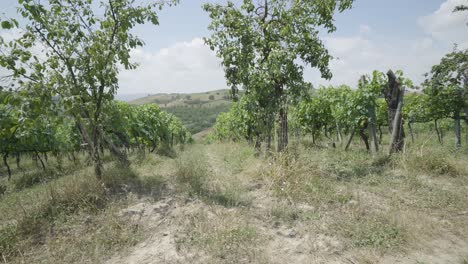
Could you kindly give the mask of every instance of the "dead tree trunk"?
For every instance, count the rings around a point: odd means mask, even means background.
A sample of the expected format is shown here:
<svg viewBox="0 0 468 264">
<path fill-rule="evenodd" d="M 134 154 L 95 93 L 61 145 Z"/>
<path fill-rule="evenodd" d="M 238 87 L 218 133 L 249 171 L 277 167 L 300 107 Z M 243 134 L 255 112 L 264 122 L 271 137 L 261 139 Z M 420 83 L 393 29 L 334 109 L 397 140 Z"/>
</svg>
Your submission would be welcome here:
<svg viewBox="0 0 468 264">
<path fill-rule="evenodd" d="M 391 132 L 389 154 L 402 151 L 404 147 L 404 143 L 401 147 L 400 145 L 399 136 L 401 134 L 401 130 L 399 129 L 403 129 L 402 118 L 402 114 L 403 100 L 401 100 L 398 105 L 394 120 L 392 134 Z"/>
<path fill-rule="evenodd" d="M 395 75 L 390 69 L 387 74 L 388 78 L 388 85 L 383 87 L 382 92 L 384 96 L 387 103 L 388 109 L 388 116 L 389 132 L 391 136 L 390 141 L 392 143 L 390 146 L 390 153 L 397 152 L 402 152 L 404 145 L 404 141 L 405 135 L 403 125 L 403 121 L 401 113 L 401 109 L 403 105 L 404 87 L 402 87 L 400 82 Z"/>
</svg>

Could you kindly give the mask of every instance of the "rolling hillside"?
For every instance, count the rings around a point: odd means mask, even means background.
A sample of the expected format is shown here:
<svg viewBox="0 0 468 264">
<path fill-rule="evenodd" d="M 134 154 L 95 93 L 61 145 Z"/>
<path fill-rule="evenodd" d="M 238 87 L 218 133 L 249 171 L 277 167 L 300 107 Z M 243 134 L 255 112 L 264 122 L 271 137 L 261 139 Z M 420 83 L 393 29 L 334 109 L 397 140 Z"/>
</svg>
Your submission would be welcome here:
<svg viewBox="0 0 468 264">
<path fill-rule="evenodd" d="M 144 104 L 156 103 L 164 110 L 179 117 L 192 134 L 195 134 L 209 128 L 214 124 L 219 113 L 227 111 L 232 103 L 229 90 L 225 89 L 200 93 L 184 94 L 173 93 L 169 94 L 157 94 L 151 95 L 131 101 L 130 103 L 139 105 Z"/>
</svg>

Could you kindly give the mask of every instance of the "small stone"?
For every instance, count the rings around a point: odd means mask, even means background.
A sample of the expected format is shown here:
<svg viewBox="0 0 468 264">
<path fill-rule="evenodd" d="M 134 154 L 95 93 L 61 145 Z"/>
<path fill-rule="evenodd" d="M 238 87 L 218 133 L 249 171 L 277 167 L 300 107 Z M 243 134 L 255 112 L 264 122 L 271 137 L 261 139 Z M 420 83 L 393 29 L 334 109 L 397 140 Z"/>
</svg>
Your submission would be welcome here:
<svg viewBox="0 0 468 264">
<path fill-rule="evenodd" d="M 288 233 L 288 237 L 291 238 L 295 238 L 297 235 L 296 231 L 292 230 Z"/>
</svg>

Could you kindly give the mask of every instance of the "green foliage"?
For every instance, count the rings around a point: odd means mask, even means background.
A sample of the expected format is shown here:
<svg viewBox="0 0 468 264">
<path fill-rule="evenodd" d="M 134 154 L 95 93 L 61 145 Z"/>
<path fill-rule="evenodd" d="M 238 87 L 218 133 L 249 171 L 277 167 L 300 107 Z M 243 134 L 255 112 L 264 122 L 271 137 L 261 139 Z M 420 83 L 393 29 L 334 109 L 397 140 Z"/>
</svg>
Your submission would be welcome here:
<svg viewBox="0 0 468 264">
<path fill-rule="evenodd" d="M 354 217 L 352 224 L 345 231 L 345 235 L 349 237 L 355 246 L 360 247 L 366 247 L 386 249 L 387 250 L 401 246 L 405 239 L 405 233 L 402 227 L 391 221 L 380 216 L 375 216 L 359 215 Z"/>
<path fill-rule="evenodd" d="M 195 134 L 202 131 L 212 127 L 215 123 L 217 117 L 220 113 L 228 111 L 231 103 L 225 103 L 221 104 L 212 106 L 206 105 L 199 107 L 175 106 L 164 108 L 164 110 L 178 117 L 187 129 L 191 134 Z"/>
<path fill-rule="evenodd" d="M 306 85 L 303 79 L 303 66 L 297 61 L 302 61 L 311 66 L 318 68 L 324 78 L 331 78 L 331 73 L 328 67 L 331 57 L 319 37 L 319 28 L 323 28 L 330 33 L 335 30 L 333 16 L 336 10 L 343 11 L 351 7 L 353 0 L 294 2 L 269 0 L 258 4 L 251 0 L 245 0 L 242 4 L 237 5 L 229 1 L 225 5 L 217 4 L 205 4 L 204 9 L 209 13 L 211 20 L 209 28 L 213 33 L 209 38 L 205 38 L 205 42 L 214 50 L 221 59 L 227 81 L 235 97 L 240 86 L 244 89 L 247 102 L 244 106 L 249 119 L 253 119 L 258 126 L 253 126 L 246 129 L 258 135 L 271 133 L 275 114 L 282 112 L 283 120 L 286 114 L 285 109 L 288 97 L 294 98 L 302 95 Z"/>
<path fill-rule="evenodd" d="M 25 22 L 22 34 L 19 38 L 8 42 L 0 42 L 2 53 L 0 57 L 0 65 L 12 73 L 14 83 L 20 92 L 26 91 L 30 96 L 26 103 L 36 106 L 36 101 L 44 101 L 51 105 L 53 100 L 57 102 L 62 113 L 74 121 L 95 165 L 95 172 L 99 178 L 102 173 L 102 162 L 99 152 L 108 136 L 102 126 L 104 122 L 104 109 L 112 100 L 118 88 L 118 75 L 120 65 L 127 69 L 132 69 L 138 66 L 130 61 L 130 50 L 143 45 L 143 41 L 129 32 L 136 26 L 148 22 L 155 25 L 159 23 L 155 10 L 160 9 L 164 3 L 155 3 L 140 5 L 134 0 L 117 1 L 113 0 L 103 2 L 74 0 L 66 1 L 50 1 L 46 6 L 34 0 L 23 0 L 19 2 L 18 12 Z M 45 57 L 32 53 L 32 49 L 41 43 Z M 18 119 L 26 125 L 34 124 L 32 115 L 26 115 L 27 119 Z M 19 25 L 6 21 L 1 22 L 2 27 L 8 29 Z M 9 133 L 13 135 L 16 131 L 15 124 L 9 124 Z M 6 135 L 1 138 L 11 138 L 11 135 Z M 171 4 L 177 1 L 166 1 Z"/>
<path fill-rule="evenodd" d="M 467 172 L 465 169 L 461 168 L 455 163 L 451 161 L 449 157 L 445 153 L 438 151 L 434 151 L 425 155 L 419 155 L 417 154 L 403 158 L 408 170 L 419 173 L 423 172 L 429 175 L 445 175 L 454 177 L 462 175 Z"/>
<path fill-rule="evenodd" d="M 177 117 L 160 110 L 156 104 L 140 105 L 132 105 L 122 102 L 113 102 L 106 111 L 109 116 L 108 121 L 105 126 L 108 131 L 114 135 L 114 141 L 118 146 L 133 147 L 149 147 L 151 152 L 155 151 L 158 146 L 172 146 L 175 144 L 182 144 L 187 143 L 191 140 L 191 135 Z"/>
<path fill-rule="evenodd" d="M 423 85 L 424 85 L 424 93 L 427 94 L 429 113 L 432 119 L 439 119 L 447 117 L 453 117 L 464 110 L 468 105 L 468 49 L 455 51 L 444 56 L 439 64 L 433 66 L 430 73 L 426 74 L 427 78 Z"/>
</svg>

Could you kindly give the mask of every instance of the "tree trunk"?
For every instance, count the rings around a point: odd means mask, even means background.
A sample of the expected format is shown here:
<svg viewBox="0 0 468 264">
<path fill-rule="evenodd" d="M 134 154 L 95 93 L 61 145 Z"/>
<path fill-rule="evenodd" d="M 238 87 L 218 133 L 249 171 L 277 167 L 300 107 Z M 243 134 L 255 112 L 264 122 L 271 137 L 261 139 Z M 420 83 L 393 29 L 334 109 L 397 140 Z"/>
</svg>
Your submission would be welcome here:
<svg viewBox="0 0 468 264">
<path fill-rule="evenodd" d="M 36 151 L 35 152 L 36 157 L 40 162 L 41 166 L 44 172 L 46 169 L 45 165 L 44 163 L 41 157 L 40 158 L 40 154 Z"/>
<path fill-rule="evenodd" d="M 256 155 L 259 155 L 261 151 L 261 139 L 260 135 L 257 134 L 256 137 L 255 144 L 254 146 L 256 151 Z"/>
<path fill-rule="evenodd" d="M 18 152 L 16 155 L 16 165 L 18 169 L 21 169 L 20 164 L 20 155 Z"/>
<path fill-rule="evenodd" d="M 348 150 L 350 146 L 356 130 L 357 129 L 353 128 L 350 135 L 349 136 L 348 141 L 347 139 L 347 143 L 345 147 L 345 151 L 347 151 Z"/>
<path fill-rule="evenodd" d="M 381 125 L 378 126 L 379 134 L 379 144 L 382 144 L 382 140 L 383 136 L 382 127 Z"/>
<path fill-rule="evenodd" d="M 468 125 L 468 106 L 466 107 L 464 107 L 465 119 L 464 117 L 465 123 L 466 124 Z"/>
<path fill-rule="evenodd" d="M 459 112 L 455 112 L 454 115 L 454 121 L 455 139 L 455 145 L 456 149 L 457 149 L 461 148 L 461 125 L 460 114 Z"/>
<path fill-rule="evenodd" d="M 88 150 L 90 156 L 93 161 L 95 167 L 95 171 L 96 177 L 100 180 L 102 177 L 103 166 L 99 153 L 99 136 L 97 132 L 97 126 L 93 131 L 93 140 L 92 142 L 86 129 L 80 121 L 76 118 L 75 117 L 77 127 L 78 127 L 79 131 L 84 142 L 85 143 Z"/>
<path fill-rule="evenodd" d="M 439 143 L 442 145 L 443 143 L 441 133 L 438 125 L 438 121 L 436 118 L 434 121 L 435 128 L 438 138 Z"/>
<path fill-rule="evenodd" d="M 412 143 L 414 143 L 414 134 L 413 127 L 413 123 L 411 120 L 408 122 L 408 126 L 410 133 Z"/>
<path fill-rule="evenodd" d="M 369 151 L 370 149 L 368 138 L 369 137 L 365 134 L 366 126 L 362 126 L 360 129 L 360 136 L 366 147 L 366 150 Z"/>
<path fill-rule="evenodd" d="M 390 153 L 397 152 L 402 152 L 404 145 L 404 137 L 405 137 L 403 125 L 403 121 L 401 113 L 401 108 L 403 105 L 404 87 L 401 87 L 401 84 L 393 72 L 394 71 L 389 70 L 387 74 L 388 78 L 388 85 L 383 87 L 382 92 L 384 95 L 388 108 L 388 117 L 389 131 L 391 138 Z"/>
<path fill-rule="evenodd" d="M 315 125 L 312 125 L 311 133 L 312 143 L 314 145 L 316 144 L 315 131 Z"/>
<path fill-rule="evenodd" d="M 5 153 L 3 156 L 3 162 L 7 169 L 8 175 L 8 182 L 11 178 L 11 170 L 7 160 L 9 153 Z"/>
<path fill-rule="evenodd" d="M 103 137 L 104 142 L 108 145 L 111 153 L 112 154 L 117 157 L 118 161 L 119 159 L 120 164 L 126 167 L 130 166 L 130 162 L 125 152 L 123 151 L 122 151 L 113 144 L 113 142 L 105 137 Z"/>
<path fill-rule="evenodd" d="M 270 129 L 266 138 L 266 151 L 269 152 L 271 151 L 271 144 L 272 138 L 271 131 Z"/>
<path fill-rule="evenodd" d="M 377 124 L 377 120 L 374 106 L 370 106 L 368 109 L 369 119 L 368 126 L 368 130 L 370 138 L 370 149 L 373 154 L 377 153 L 379 149 L 377 134 L 376 128 Z"/>
<path fill-rule="evenodd" d="M 287 114 L 287 110 L 285 105 L 282 105 L 279 111 L 279 117 L 278 130 L 277 135 L 278 133 L 277 151 L 280 152 L 284 151 L 288 144 L 288 125 Z"/>
<path fill-rule="evenodd" d="M 338 122 L 336 122 L 336 123 L 337 139 L 340 144 L 342 143 L 342 135 L 341 128 Z"/>
<path fill-rule="evenodd" d="M 101 160 L 99 148 L 99 143 L 100 143 L 98 139 L 95 139 L 93 143 L 94 144 L 93 153 L 92 160 L 93 158 L 94 167 L 96 176 L 99 180 L 102 178 L 103 168 L 102 160 Z"/>
</svg>

